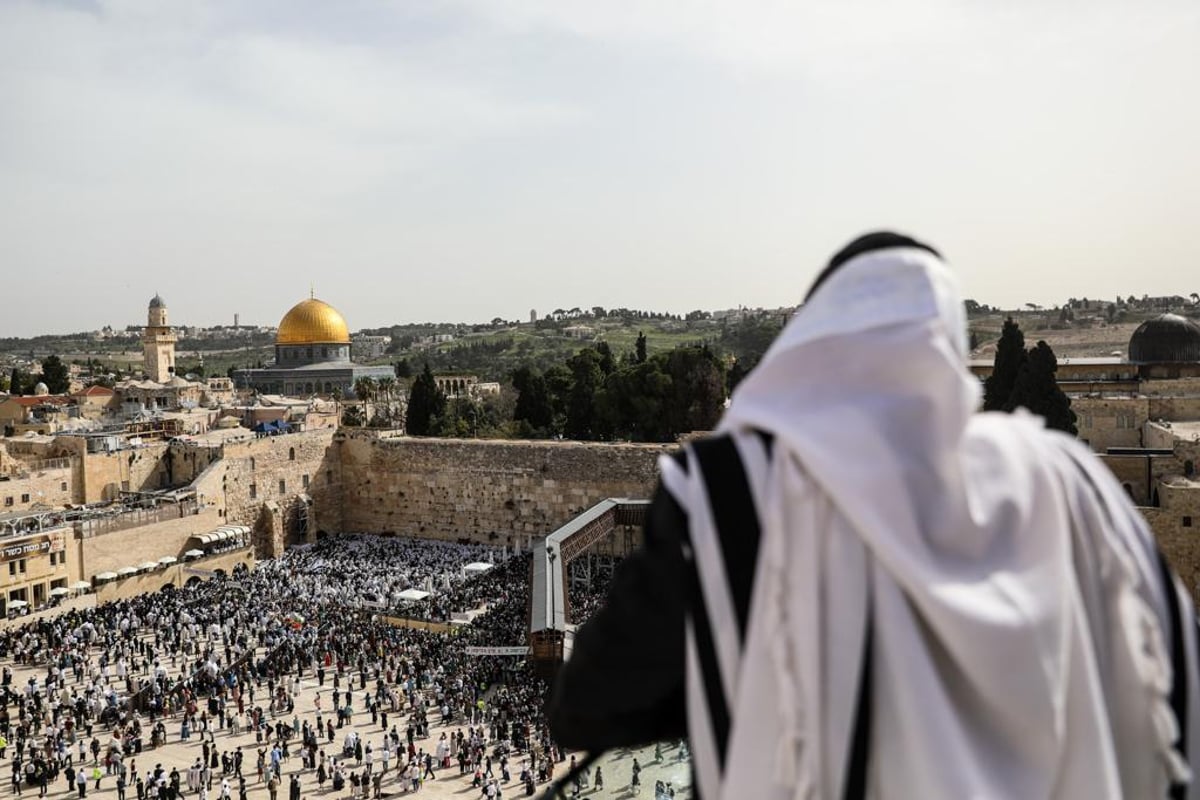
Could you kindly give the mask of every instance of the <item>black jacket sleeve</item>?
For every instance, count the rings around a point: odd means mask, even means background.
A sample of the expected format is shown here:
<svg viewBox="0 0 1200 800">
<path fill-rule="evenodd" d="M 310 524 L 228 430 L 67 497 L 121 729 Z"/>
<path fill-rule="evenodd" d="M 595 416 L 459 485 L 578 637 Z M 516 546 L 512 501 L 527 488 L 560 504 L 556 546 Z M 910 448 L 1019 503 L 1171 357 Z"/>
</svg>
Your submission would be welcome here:
<svg viewBox="0 0 1200 800">
<path fill-rule="evenodd" d="M 615 573 L 605 605 L 576 632 L 571 659 L 561 667 L 547 708 L 551 730 L 557 741 L 568 748 L 596 751 L 686 736 L 684 692 L 684 652 L 685 570 L 680 539 L 686 520 L 681 508 L 660 485 L 647 512 L 643 547 L 624 560 Z"/>
</svg>

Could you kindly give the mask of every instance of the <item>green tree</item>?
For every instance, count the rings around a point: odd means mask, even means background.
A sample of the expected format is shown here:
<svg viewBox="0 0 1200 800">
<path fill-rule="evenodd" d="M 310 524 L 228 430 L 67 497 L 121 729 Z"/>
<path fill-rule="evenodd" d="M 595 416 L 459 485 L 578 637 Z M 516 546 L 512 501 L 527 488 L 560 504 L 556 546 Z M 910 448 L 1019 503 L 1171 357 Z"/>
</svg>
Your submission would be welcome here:
<svg viewBox="0 0 1200 800">
<path fill-rule="evenodd" d="M 360 406 L 352 405 L 345 408 L 341 418 L 341 425 L 349 427 L 362 427 L 365 423 L 365 417 Z"/>
<path fill-rule="evenodd" d="M 616 360 L 610 346 L 607 342 L 601 341 L 596 346 L 596 351 L 600 358 L 599 366 L 602 373 L 606 376 L 612 374 L 616 368 Z"/>
<path fill-rule="evenodd" d="M 42 361 L 42 379 L 46 384 L 50 394 L 66 394 L 69 390 L 69 370 L 58 355 L 50 355 Z"/>
<path fill-rule="evenodd" d="M 412 368 L 408 358 L 403 358 L 394 364 L 394 371 L 397 378 L 407 379 L 412 377 Z"/>
<path fill-rule="evenodd" d="M 666 359 L 654 359 L 644 364 L 634 364 L 607 377 L 596 401 L 600 427 L 606 438 L 618 438 L 636 441 L 668 441 L 672 438 L 664 411 L 671 393 L 671 378 L 661 369 Z"/>
<path fill-rule="evenodd" d="M 682 346 L 660 356 L 664 359 L 663 370 L 671 379 L 671 394 L 666 407 L 667 422 L 670 433 L 675 436 L 689 432 L 711 430 L 716 426 L 722 412 L 725 398 L 725 376 L 721 361 L 706 347 Z"/>
<path fill-rule="evenodd" d="M 9 391 L 14 395 L 23 395 L 25 391 L 26 378 L 24 374 L 18 367 L 14 367 L 11 372 L 9 383 Z"/>
<path fill-rule="evenodd" d="M 602 357 L 594 348 L 589 347 L 582 349 L 567 362 L 571 373 L 572 383 L 567 402 L 565 427 L 564 433 L 572 439 L 589 440 L 595 438 L 597 430 L 597 421 L 595 411 L 595 397 L 604 380 L 604 374 L 601 368 Z"/>
<path fill-rule="evenodd" d="M 525 365 L 512 372 L 512 384 L 519 394 L 513 414 L 513 420 L 519 423 L 525 423 L 528 427 L 527 432 L 533 436 L 545 436 L 549 434 L 554 419 L 554 411 L 545 378 Z"/>
<path fill-rule="evenodd" d="M 635 360 L 637 364 L 645 363 L 647 359 L 647 339 L 643 332 L 639 331 L 638 337 L 636 341 L 635 350 Z"/>
<path fill-rule="evenodd" d="M 1055 378 L 1057 362 L 1054 352 L 1045 341 L 1039 341 L 1036 346 L 1028 351 L 1027 358 L 1019 374 L 1004 410 L 1010 412 L 1018 407 L 1023 407 L 1045 418 L 1047 427 L 1074 435 L 1078 433 L 1076 425 L 1077 416 L 1071 409 L 1071 401 L 1058 385 Z"/>
<path fill-rule="evenodd" d="M 438 387 L 428 363 L 426 362 L 423 370 L 412 384 L 406 416 L 406 430 L 411 435 L 432 435 L 434 431 L 434 421 L 445 413 L 446 397 Z"/>
<path fill-rule="evenodd" d="M 1005 321 L 997 348 L 992 374 L 985 380 L 984 410 L 1003 410 L 1008 403 L 1018 376 L 1027 359 L 1023 334 L 1017 324 L 1010 315 Z"/>
<path fill-rule="evenodd" d="M 747 364 L 741 359 L 737 359 L 729 369 L 726 377 L 727 387 L 727 394 L 731 395 L 743 379 L 748 375 L 755 365 L 753 363 Z"/>
<path fill-rule="evenodd" d="M 353 390 L 356 397 L 360 402 L 362 408 L 363 424 L 370 421 L 372 417 L 370 410 L 370 404 L 374 398 L 377 392 L 377 383 L 374 378 L 368 377 L 363 377 L 356 380 L 353 386 Z"/>
</svg>

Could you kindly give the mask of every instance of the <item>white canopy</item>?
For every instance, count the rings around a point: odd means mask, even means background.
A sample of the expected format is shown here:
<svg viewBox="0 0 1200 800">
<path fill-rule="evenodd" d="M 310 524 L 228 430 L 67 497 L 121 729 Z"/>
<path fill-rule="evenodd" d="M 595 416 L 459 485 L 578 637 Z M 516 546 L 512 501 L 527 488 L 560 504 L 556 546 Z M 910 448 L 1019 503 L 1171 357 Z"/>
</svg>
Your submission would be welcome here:
<svg viewBox="0 0 1200 800">
<path fill-rule="evenodd" d="M 481 574 L 486 572 L 493 568 L 494 565 L 486 562 L 474 562 L 464 566 L 463 569 L 465 575 L 470 576 Z"/>
<path fill-rule="evenodd" d="M 156 562 L 146 562 L 141 565 L 140 569 L 146 571 L 151 571 L 157 569 L 160 565 Z"/>
<path fill-rule="evenodd" d="M 118 576 L 127 576 L 135 574 L 140 570 L 136 567 L 122 567 L 117 572 Z"/>
<path fill-rule="evenodd" d="M 396 595 L 400 600 L 413 602 L 422 600 L 430 596 L 429 592 L 411 588 L 403 591 Z"/>
<path fill-rule="evenodd" d="M 185 557 L 192 558 L 197 558 L 201 557 L 205 555 L 204 551 L 197 549 L 191 549 L 184 553 Z"/>
<path fill-rule="evenodd" d="M 167 556 L 161 557 L 158 562 L 165 565 L 170 564 L 177 562 L 177 558 L 173 556 Z"/>
<path fill-rule="evenodd" d="M 71 594 L 72 590 L 66 587 L 57 587 L 50 590 L 49 595 L 53 597 L 58 597 L 67 595 Z"/>
<path fill-rule="evenodd" d="M 105 572 L 99 573 L 94 576 L 95 580 L 104 581 L 112 580 L 118 577 L 115 572 L 107 571 Z"/>
<path fill-rule="evenodd" d="M 23 608 L 29 606 L 28 602 L 23 600 L 17 599 L 8 602 L 8 606 L 11 608 Z"/>
<path fill-rule="evenodd" d="M 86 581 L 80 581 L 70 584 L 69 588 L 75 590 L 84 590 L 92 588 L 92 584 Z"/>
</svg>

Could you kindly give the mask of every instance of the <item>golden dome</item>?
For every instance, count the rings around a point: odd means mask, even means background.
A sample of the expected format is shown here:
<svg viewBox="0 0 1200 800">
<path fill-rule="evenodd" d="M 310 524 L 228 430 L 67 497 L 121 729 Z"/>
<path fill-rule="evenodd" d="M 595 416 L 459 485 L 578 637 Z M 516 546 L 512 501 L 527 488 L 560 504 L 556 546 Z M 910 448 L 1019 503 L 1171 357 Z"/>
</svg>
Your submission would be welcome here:
<svg viewBox="0 0 1200 800">
<path fill-rule="evenodd" d="M 278 326 L 276 344 L 286 345 L 322 343 L 335 343 L 350 344 L 350 336 L 347 324 L 339 312 L 331 306 L 319 300 L 313 298 L 304 300 L 288 311 Z"/>
</svg>

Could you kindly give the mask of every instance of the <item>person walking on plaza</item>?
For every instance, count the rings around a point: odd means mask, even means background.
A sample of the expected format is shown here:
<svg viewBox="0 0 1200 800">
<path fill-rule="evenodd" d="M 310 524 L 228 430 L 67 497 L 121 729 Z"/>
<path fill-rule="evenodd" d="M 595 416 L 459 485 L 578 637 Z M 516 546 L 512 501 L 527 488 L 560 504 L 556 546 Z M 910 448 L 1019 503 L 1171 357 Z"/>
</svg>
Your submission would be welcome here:
<svg viewBox="0 0 1200 800">
<path fill-rule="evenodd" d="M 1200 685 L 1195 614 L 1188 593 L 1171 572 L 1143 519 L 1111 472 L 1084 445 L 1029 413 L 979 413 L 981 382 L 968 371 L 966 314 L 956 275 L 933 247 L 883 231 L 858 238 L 830 260 L 799 309 L 752 372 L 737 387 L 716 432 L 660 459 L 660 485 L 647 512 L 643 547 L 619 566 L 605 606 L 579 629 L 548 708 L 552 735 L 563 745 L 592 752 L 687 736 L 702 800 L 897 797 L 950 800 L 967 797 L 1200 799 Z"/>
</svg>

